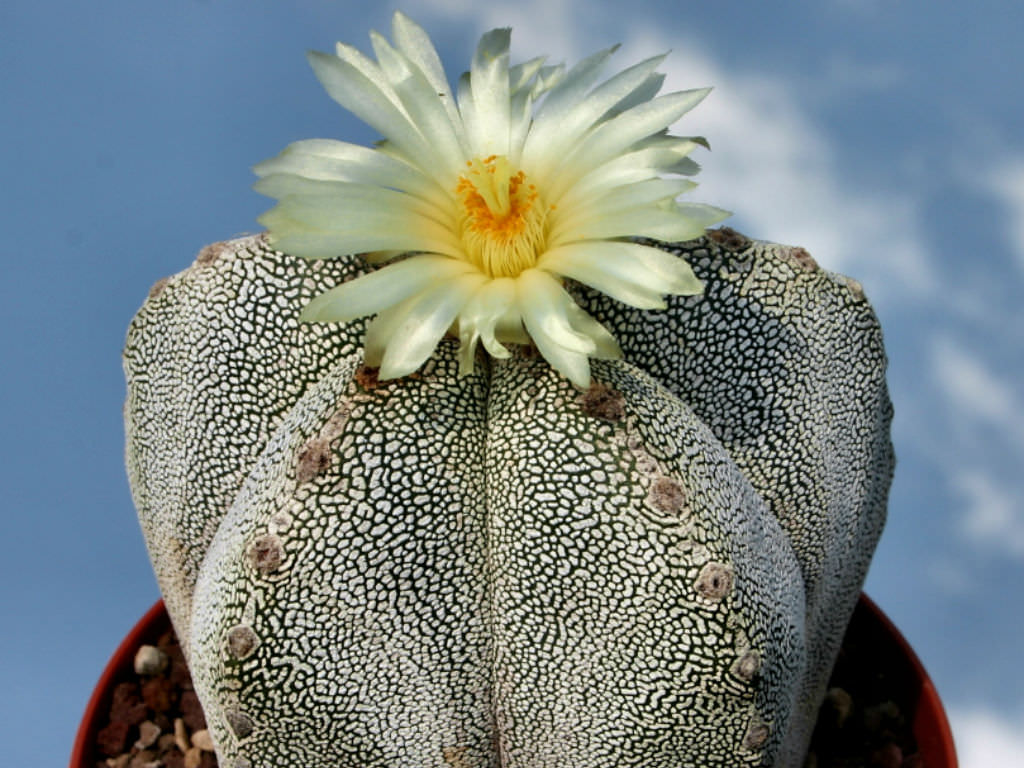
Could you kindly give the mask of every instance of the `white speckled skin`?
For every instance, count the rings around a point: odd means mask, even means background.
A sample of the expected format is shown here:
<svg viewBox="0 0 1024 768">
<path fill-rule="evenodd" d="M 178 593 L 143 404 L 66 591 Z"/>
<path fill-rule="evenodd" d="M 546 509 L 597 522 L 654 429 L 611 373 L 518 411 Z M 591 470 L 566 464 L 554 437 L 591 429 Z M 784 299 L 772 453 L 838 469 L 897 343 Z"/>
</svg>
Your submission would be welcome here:
<svg viewBox="0 0 1024 768">
<path fill-rule="evenodd" d="M 497 364 L 480 357 L 475 376 L 457 378 L 454 343 L 444 342 L 422 371 L 404 380 L 379 382 L 360 364 L 363 324 L 298 326 L 297 315 L 309 297 L 365 269 L 357 258 L 310 263 L 273 252 L 257 237 L 209 247 L 187 271 L 158 284 L 132 324 L 126 346 L 128 467 L 142 526 L 169 611 L 184 644 L 223 767 L 580 768 L 800 765 L 825 682 L 883 523 L 892 463 L 881 332 L 856 284 L 818 270 L 804 251 L 752 242 L 723 230 L 678 247 L 708 284 L 704 297 L 673 299 L 667 312 L 638 312 L 581 290 L 578 297 L 623 343 L 625 360 L 593 364 L 598 387 L 583 395 L 525 350 Z"/>
</svg>

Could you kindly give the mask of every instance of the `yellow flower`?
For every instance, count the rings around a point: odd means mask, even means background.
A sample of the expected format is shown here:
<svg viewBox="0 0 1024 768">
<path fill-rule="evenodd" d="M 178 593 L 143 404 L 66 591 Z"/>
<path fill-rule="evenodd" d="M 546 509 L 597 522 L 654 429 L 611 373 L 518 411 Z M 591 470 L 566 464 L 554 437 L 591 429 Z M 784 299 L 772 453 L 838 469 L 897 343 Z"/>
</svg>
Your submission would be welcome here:
<svg viewBox="0 0 1024 768">
<path fill-rule="evenodd" d="M 436 51 L 425 32 L 403 14 L 394 14 L 393 44 L 371 32 L 377 63 L 340 42 L 335 55 L 311 52 L 310 64 L 331 97 L 386 137 L 376 149 L 330 140 L 299 141 L 256 167 L 258 190 L 280 201 L 261 218 L 276 248 L 299 256 L 318 259 L 369 251 L 369 260 L 383 262 L 405 253 L 407 257 L 317 296 L 302 313 L 305 321 L 346 321 L 376 313 L 367 331 L 365 360 L 385 379 L 407 375 L 420 367 L 449 329 L 460 338 L 460 368 L 471 372 L 478 343 L 496 358 L 508 358 L 507 343 L 533 343 L 552 366 L 581 388 L 590 385 L 589 358 L 618 358 L 619 347 L 607 331 L 575 303 L 562 285 L 566 278 L 586 284 L 626 304 L 645 309 L 665 308 L 664 294 L 698 294 L 703 288 L 687 263 L 670 253 L 632 241 L 641 236 L 666 241 L 689 240 L 729 214 L 714 207 L 676 201 L 696 184 L 680 177 L 699 170 L 688 155 L 701 140 L 667 135 L 666 128 L 705 97 L 708 88 L 656 96 L 664 78 L 654 71 L 664 57 L 647 59 L 599 83 L 599 71 L 614 49 L 597 52 L 567 71 L 538 59 L 509 66 L 510 29 L 496 29 L 484 35 L 453 99 Z"/>
</svg>

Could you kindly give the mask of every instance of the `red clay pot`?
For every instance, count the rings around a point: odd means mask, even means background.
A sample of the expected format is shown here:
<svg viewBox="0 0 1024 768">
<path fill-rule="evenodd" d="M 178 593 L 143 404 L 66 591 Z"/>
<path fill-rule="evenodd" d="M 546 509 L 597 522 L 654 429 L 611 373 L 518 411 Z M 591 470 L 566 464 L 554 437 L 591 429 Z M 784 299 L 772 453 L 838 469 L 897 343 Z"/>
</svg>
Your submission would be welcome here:
<svg viewBox="0 0 1024 768">
<path fill-rule="evenodd" d="M 957 760 L 950 727 L 938 693 L 920 661 L 905 639 L 874 602 L 862 594 L 847 632 L 847 640 L 853 639 L 858 647 L 871 649 L 876 662 L 883 667 L 885 675 L 904 691 L 903 699 L 904 713 L 910 719 L 921 757 L 926 768 L 957 768 Z M 162 601 L 158 601 L 146 613 L 124 639 L 107 664 L 86 706 L 72 750 L 69 768 L 94 768 L 98 761 L 94 746 L 97 732 L 104 725 L 115 684 L 133 674 L 134 655 L 141 644 L 154 643 L 171 625 Z"/>
<path fill-rule="evenodd" d="M 844 643 L 871 649 L 872 655 L 894 691 L 899 691 L 904 714 L 910 722 L 920 755 L 926 768 L 957 768 L 958 764 L 951 731 L 940 697 L 931 679 L 913 649 L 891 621 L 866 594 L 862 594 L 850 623 Z"/>
</svg>

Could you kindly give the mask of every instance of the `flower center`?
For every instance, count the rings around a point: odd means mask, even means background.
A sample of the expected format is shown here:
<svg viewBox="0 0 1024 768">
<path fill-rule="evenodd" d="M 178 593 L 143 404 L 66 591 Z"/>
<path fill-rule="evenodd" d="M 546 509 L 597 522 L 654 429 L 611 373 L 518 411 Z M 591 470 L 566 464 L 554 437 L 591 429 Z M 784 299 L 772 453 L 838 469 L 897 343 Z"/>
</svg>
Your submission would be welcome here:
<svg viewBox="0 0 1024 768">
<path fill-rule="evenodd" d="M 545 245 L 545 221 L 547 212 L 534 185 L 528 184 L 523 170 L 513 172 L 506 157 L 493 155 L 483 159 L 476 158 L 467 163 L 467 172 L 459 177 L 455 191 L 461 206 L 459 221 L 468 259 L 489 277 L 515 277 L 535 264 Z"/>
</svg>

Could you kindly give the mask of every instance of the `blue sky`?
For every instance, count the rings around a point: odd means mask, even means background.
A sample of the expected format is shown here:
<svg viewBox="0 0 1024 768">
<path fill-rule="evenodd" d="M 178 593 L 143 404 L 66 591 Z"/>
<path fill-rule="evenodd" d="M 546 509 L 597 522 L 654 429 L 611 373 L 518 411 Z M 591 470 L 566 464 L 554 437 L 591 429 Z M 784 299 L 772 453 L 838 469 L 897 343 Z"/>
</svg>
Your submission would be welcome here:
<svg viewBox="0 0 1024 768">
<path fill-rule="evenodd" d="M 515 59 L 546 53 L 568 61 L 620 41 L 619 64 L 669 50 L 667 90 L 714 85 L 714 93 L 679 126 L 712 140 L 696 198 L 737 212 L 730 224 L 753 237 L 806 246 L 822 266 L 859 278 L 877 308 L 888 343 L 898 465 L 887 528 L 866 586 L 919 650 L 952 715 L 964 768 L 1024 763 L 1024 667 L 1019 662 L 1024 571 L 1024 253 L 1024 102 L 1019 98 L 1024 7 L 1016 4 L 838 0 L 696 3 L 636 0 L 627 6 L 578 0 L 532 0 L 484 5 L 463 0 L 419 0 L 401 6 L 432 33 L 452 77 L 465 68 L 477 36 L 488 27 L 512 25 Z M 369 143 L 375 136 L 324 96 L 302 55 L 309 48 L 329 50 L 337 38 L 367 48 L 368 29 L 388 30 L 392 4 L 377 10 L 326 0 L 212 0 L 187 2 L 15 3 L 0 7 L 0 158 L 3 278 L 0 282 L 0 381 L 4 554 L 0 561 L 0 687 L 14 694 L 0 704 L 9 764 L 62 764 L 91 687 L 119 638 L 158 596 L 123 475 L 120 349 L 129 320 L 155 279 L 184 269 L 202 245 L 260 229 L 254 218 L 270 204 L 252 191 L 250 166 L 300 138 L 331 137 Z"/>
</svg>

